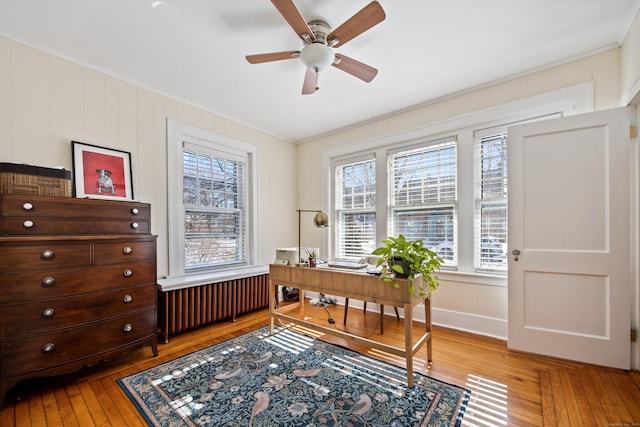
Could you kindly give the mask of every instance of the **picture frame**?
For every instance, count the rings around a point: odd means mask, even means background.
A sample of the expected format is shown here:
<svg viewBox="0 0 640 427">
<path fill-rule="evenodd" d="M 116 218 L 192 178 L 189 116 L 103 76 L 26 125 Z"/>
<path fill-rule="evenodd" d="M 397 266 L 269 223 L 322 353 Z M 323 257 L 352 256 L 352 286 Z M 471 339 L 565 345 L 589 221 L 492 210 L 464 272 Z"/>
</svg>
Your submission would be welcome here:
<svg viewBox="0 0 640 427">
<path fill-rule="evenodd" d="M 74 183 L 73 188 L 75 198 L 91 198 L 98 199 L 132 201 L 134 197 L 132 175 L 131 152 L 84 143 L 72 140 L 72 158 Z"/>
</svg>

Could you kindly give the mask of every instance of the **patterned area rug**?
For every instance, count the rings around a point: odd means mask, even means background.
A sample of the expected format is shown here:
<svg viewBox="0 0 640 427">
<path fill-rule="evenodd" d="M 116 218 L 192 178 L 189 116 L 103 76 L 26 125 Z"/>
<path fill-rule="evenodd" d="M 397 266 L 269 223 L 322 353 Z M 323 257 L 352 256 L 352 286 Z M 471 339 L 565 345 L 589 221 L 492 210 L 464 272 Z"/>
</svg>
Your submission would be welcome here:
<svg viewBox="0 0 640 427">
<path fill-rule="evenodd" d="M 317 426 L 460 426 L 469 395 L 469 390 L 416 373 L 413 388 L 406 387 L 406 370 L 347 349 L 320 341 L 290 329 L 276 328 L 273 335 L 268 335 L 268 328 L 262 328 L 255 331 L 118 380 L 151 426 Z"/>
</svg>

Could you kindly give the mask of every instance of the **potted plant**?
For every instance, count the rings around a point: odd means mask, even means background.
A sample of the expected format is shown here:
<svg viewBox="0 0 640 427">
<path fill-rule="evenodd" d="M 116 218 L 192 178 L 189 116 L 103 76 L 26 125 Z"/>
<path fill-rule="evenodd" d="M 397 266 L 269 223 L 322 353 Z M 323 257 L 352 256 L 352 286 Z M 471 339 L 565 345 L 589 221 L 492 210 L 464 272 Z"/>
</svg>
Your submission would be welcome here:
<svg viewBox="0 0 640 427">
<path fill-rule="evenodd" d="M 437 253 L 425 246 L 423 240 L 408 240 L 401 234 L 397 237 L 389 237 L 381 242 L 385 245 L 375 249 L 371 254 L 379 256 L 377 265 L 382 267 L 381 279 L 398 289 L 399 285 L 394 279 L 398 278 L 406 278 L 409 282 L 409 291 L 411 295 L 418 295 L 422 298 L 428 297 L 430 292 L 425 292 L 428 285 L 431 292 L 438 288 L 439 282 L 434 272 L 439 270 L 443 261 Z M 418 275 L 422 276 L 423 284 L 421 288 L 416 290 L 413 284 L 413 280 Z"/>
</svg>

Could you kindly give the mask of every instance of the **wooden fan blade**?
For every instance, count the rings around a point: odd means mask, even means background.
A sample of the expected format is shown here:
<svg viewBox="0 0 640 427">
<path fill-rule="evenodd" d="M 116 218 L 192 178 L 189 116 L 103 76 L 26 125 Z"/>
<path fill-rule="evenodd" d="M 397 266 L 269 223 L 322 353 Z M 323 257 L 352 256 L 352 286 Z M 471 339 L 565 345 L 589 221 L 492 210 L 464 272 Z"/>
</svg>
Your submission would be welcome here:
<svg viewBox="0 0 640 427">
<path fill-rule="evenodd" d="M 369 29 L 381 22 L 386 18 L 385 12 L 377 1 L 373 1 L 358 12 L 336 29 L 327 36 L 327 40 L 330 46 L 337 47 L 341 46 Z"/>
<path fill-rule="evenodd" d="M 312 41 L 316 38 L 305 20 L 302 16 L 292 0 L 272 0 L 272 2 L 287 22 L 304 42 Z"/>
<path fill-rule="evenodd" d="M 342 54 L 336 54 L 337 61 L 332 64 L 333 66 L 354 76 L 366 82 L 371 82 L 378 72 L 378 70 L 368 65 L 348 57 Z"/>
<path fill-rule="evenodd" d="M 317 89 L 318 77 L 318 73 L 310 69 L 307 69 L 303 85 L 302 92 L 303 95 L 314 94 Z"/>
<path fill-rule="evenodd" d="M 250 55 L 246 56 L 247 61 L 252 64 L 257 64 L 261 63 L 288 59 L 299 58 L 300 51 L 287 51 L 283 52 L 275 52 L 262 54 Z"/>
</svg>

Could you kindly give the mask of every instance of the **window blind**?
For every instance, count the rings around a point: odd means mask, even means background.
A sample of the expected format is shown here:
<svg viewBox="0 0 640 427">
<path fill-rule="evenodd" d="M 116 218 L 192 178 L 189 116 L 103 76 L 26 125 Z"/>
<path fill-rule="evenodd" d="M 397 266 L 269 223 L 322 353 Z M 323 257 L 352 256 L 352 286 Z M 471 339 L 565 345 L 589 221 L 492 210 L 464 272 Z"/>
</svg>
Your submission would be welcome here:
<svg viewBox="0 0 640 427">
<path fill-rule="evenodd" d="M 247 205 L 246 176 L 246 164 L 236 156 L 198 152 L 184 148 L 183 154 L 183 200 L 185 212 L 185 269 L 190 270 L 206 267 L 212 267 L 246 262 L 247 254 L 247 244 L 246 209 Z"/>
<path fill-rule="evenodd" d="M 457 263 L 456 244 L 456 177 L 457 163 L 455 138 L 392 153 L 388 156 L 388 167 L 390 191 L 390 228 L 395 236 L 402 234 L 410 240 L 423 240 L 426 246 L 437 252 L 445 261 L 445 265 L 453 266 Z"/>
<path fill-rule="evenodd" d="M 476 219 L 479 223 L 476 229 L 479 235 L 475 240 L 475 266 L 477 270 L 500 272 L 507 272 L 506 246 L 507 242 L 507 197 L 508 193 L 507 180 L 507 140 L 506 131 L 476 138 L 477 177 L 476 182 Z"/>
<path fill-rule="evenodd" d="M 376 176 L 375 159 L 369 158 L 335 166 L 335 175 L 336 214 L 337 226 L 337 259 L 355 259 L 369 254 L 375 249 L 376 239 Z"/>
</svg>

